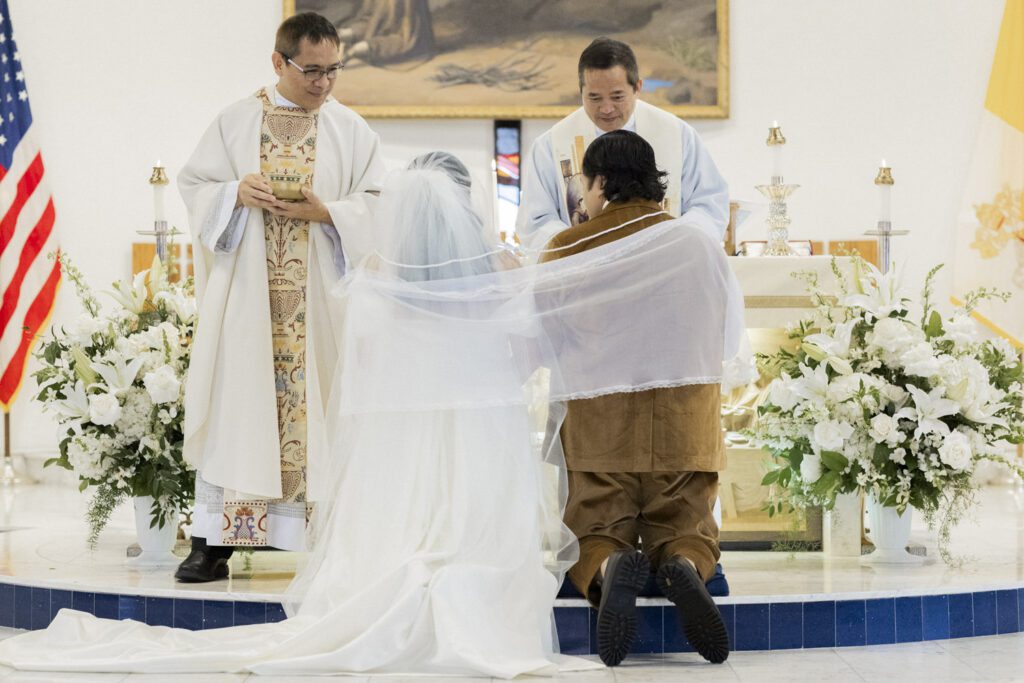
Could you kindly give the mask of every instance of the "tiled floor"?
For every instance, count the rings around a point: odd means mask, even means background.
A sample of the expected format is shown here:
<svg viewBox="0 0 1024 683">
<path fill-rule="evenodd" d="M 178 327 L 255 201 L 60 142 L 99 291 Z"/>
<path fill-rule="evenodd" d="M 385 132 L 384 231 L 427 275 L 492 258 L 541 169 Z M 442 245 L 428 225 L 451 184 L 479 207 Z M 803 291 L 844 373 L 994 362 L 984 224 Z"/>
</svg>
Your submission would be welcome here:
<svg viewBox="0 0 1024 683">
<path fill-rule="evenodd" d="M 938 683 L 942 681 L 1024 681 L 1024 634 L 897 645 L 794 651 L 732 653 L 725 664 L 718 666 L 708 664 L 692 653 L 658 656 L 632 656 L 618 668 L 563 676 L 569 683 L 665 683 L 729 681 L 768 683 L 775 681 L 826 681 L 830 683 L 892 681 Z M 350 683 L 371 679 L 350 676 L 334 677 L 261 677 L 242 674 L 149 675 L 99 674 L 65 674 L 42 672 L 19 672 L 0 666 L 0 683 L 98 681 L 104 683 L 135 681 L 150 683 L 230 683 L 270 681 L 277 683 L 293 683 L 317 681 L 342 681 Z M 373 683 L 400 681 L 471 683 L 489 680 L 468 678 L 448 679 L 427 678 L 407 679 L 373 677 Z M 13 630 L 0 628 L 0 638 L 14 634 Z"/>
</svg>

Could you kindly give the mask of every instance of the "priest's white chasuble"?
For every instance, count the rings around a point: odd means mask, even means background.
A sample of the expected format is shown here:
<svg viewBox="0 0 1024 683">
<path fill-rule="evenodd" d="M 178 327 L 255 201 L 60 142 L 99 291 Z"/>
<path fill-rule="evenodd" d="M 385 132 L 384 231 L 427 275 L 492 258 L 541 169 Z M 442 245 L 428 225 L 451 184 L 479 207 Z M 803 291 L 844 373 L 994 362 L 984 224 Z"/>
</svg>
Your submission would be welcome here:
<svg viewBox="0 0 1024 683">
<path fill-rule="evenodd" d="M 346 268 L 343 242 L 334 226 L 280 217 L 267 212 L 235 206 L 239 179 L 250 173 L 308 185 L 326 205 L 335 224 L 348 226 L 349 234 L 370 223 L 370 210 L 383 170 L 378 139 L 361 118 L 331 98 L 318 111 L 306 111 L 281 98 L 273 88 L 266 88 L 225 110 L 207 132 L 178 181 L 188 208 L 194 243 L 202 245 L 196 267 L 199 320 L 186 389 L 185 457 L 199 469 L 193 533 L 211 545 L 274 547 L 296 551 L 305 548 L 305 528 L 310 503 L 323 495 L 314 484 L 326 480 L 328 403 L 339 350 L 336 335 L 341 323 L 341 303 L 329 293 Z"/>
</svg>

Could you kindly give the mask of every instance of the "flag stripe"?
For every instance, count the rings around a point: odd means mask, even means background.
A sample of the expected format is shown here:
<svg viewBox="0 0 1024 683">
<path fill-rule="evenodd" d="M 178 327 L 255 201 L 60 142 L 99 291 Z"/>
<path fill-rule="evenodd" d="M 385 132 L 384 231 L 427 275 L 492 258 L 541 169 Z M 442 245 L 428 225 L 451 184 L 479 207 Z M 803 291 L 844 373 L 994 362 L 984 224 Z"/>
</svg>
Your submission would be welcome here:
<svg viewBox="0 0 1024 683">
<path fill-rule="evenodd" d="M 0 285 L 0 298 L 3 291 L 10 283 L 11 279 L 18 268 L 21 258 L 21 253 L 30 238 L 35 227 L 42 218 L 51 199 L 50 194 L 39 188 L 28 200 L 21 209 L 11 238 L 0 257 L 0 273 L 4 274 Z"/>
<path fill-rule="evenodd" d="M 37 292 L 41 289 L 49 275 L 53 262 L 40 256 L 36 260 L 24 279 L 17 305 L 11 317 L 11 321 L 0 337 L 0 359 L 5 359 L 0 366 L 0 376 L 6 367 L 6 363 L 11 357 L 20 344 L 23 333 L 23 322 Z M 55 229 L 40 252 L 41 255 L 57 251 L 59 246 Z"/>
<path fill-rule="evenodd" d="M 11 206 L 4 215 L 0 225 L 0 255 L 2 255 L 14 232 L 18 217 L 24 205 L 41 182 L 43 174 L 43 165 L 41 153 L 37 153 L 31 165 L 19 181 L 17 194 Z"/>
<path fill-rule="evenodd" d="M 25 331 L 20 344 L 0 378 L 0 403 L 6 410 L 16 397 L 22 383 L 24 372 L 32 350 L 38 340 L 38 333 L 47 324 L 54 307 L 54 303 L 61 276 L 59 262 L 55 262 L 44 284 L 31 305 L 24 320 Z"/>
<path fill-rule="evenodd" d="M 23 280 L 49 236 L 54 224 L 55 215 L 52 199 L 47 204 L 42 217 L 33 229 L 21 252 L 18 268 L 3 293 L 2 303 L 0 303 L 0 336 L 6 330 L 17 305 Z"/>
</svg>

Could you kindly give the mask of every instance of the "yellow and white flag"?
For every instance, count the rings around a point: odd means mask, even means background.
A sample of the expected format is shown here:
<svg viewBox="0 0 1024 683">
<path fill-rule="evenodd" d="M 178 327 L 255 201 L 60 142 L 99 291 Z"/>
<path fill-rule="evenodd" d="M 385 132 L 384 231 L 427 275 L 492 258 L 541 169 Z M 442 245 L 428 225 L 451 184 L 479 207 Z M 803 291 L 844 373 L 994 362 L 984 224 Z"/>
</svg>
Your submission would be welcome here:
<svg viewBox="0 0 1024 683">
<path fill-rule="evenodd" d="M 985 301 L 976 310 L 974 317 L 1024 351 L 1024 0 L 1007 0 L 989 81 L 982 120 L 966 185 L 963 203 L 957 226 L 954 271 L 954 302 L 959 303 L 967 292 L 983 286 L 1012 292 L 1010 302 Z"/>
</svg>

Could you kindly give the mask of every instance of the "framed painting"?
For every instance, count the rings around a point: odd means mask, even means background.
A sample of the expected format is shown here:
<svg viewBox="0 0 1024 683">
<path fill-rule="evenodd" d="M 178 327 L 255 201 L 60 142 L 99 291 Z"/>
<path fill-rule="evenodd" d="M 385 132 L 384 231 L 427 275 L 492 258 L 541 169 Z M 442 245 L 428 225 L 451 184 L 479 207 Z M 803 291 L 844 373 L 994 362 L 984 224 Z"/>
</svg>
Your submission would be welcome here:
<svg viewBox="0 0 1024 683">
<path fill-rule="evenodd" d="M 284 17 L 303 11 L 317 11 L 335 24 L 342 36 L 346 67 L 336 82 L 334 94 L 339 100 L 367 117 L 452 117 L 508 119 L 565 117 L 581 104 L 576 72 L 579 54 L 595 37 L 606 35 L 630 44 L 636 53 L 643 82 L 642 99 L 685 118 L 727 118 L 729 113 L 728 0 L 391 0 L 284 0 Z"/>
</svg>

